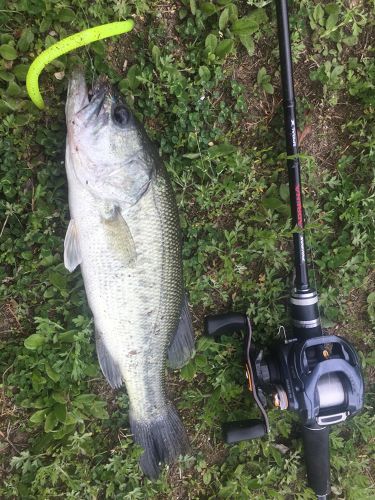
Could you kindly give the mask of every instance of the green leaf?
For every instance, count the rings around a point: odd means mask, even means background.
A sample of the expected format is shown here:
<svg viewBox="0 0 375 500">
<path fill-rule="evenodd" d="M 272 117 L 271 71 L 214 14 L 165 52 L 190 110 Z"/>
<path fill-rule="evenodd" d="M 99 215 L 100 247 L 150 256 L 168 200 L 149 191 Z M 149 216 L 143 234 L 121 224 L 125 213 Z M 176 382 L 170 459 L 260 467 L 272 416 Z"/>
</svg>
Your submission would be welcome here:
<svg viewBox="0 0 375 500">
<path fill-rule="evenodd" d="M 340 41 L 346 45 L 351 47 L 357 44 L 358 40 L 358 37 L 353 35 L 350 35 L 345 37 Z"/>
<path fill-rule="evenodd" d="M 5 59 L 10 61 L 16 59 L 17 57 L 17 52 L 15 48 L 10 45 L 5 44 L 0 46 L 0 55 Z"/>
<path fill-rule="evenodd" d="M 322 316 L 321 319 L 321 323 L 323 328 L 333 328 L 337 323 L 333 321 L 326 318 L 327 317 Z"/>
<path fill-rule="evenodd" d="M 44 298 L 49 299 L 55 296 L 55 291 L 53 287 L 48 287 L 45 291 L 43 295 Z"/>
<path fill-rule="evenodd" d="M 195 375 L 196 371 L 196 370 L 195 366 L 193 362 L 190 362 L 181 369 L 180 374 L 181 378 L 184 380 L 188 381 L 192 381 Z"/>
<path fill-rule="evenodd" d="M 20 87 L 16 82 L 12 81 L 10 81 L 6 93 L 8 96 L 13 97 L 19 97 L 22 91 Z"/>
<path fill-rule="evenodd" d="M 213 146 L 207 150 L 208 154 L 211 159 L 216 158 L 223 156 L 226 156 L 235 152 L 236 148 L 232 145 L 230 144 L 225 143 L 215 146 Z"/>
<path fill-rule="evenodd" d="M 52 399 L 57 402 L 63 404 L 67 403 L 66 402 L 66 399 L 64 393 L 60 392 L 53 392 L 52 395 Z"/>
<path fill-rule="evenodd" d="M 73 412 L 68 412 L 67 415 L 66 419 L 65 424 L 68 425 L 76 424 L 79 419 L 75 413 Z"/>
<path fill-rule="evenodd" d="M 14 74 L 8 71 L 0 70 L 0 79 L 7 82 L 10 82 L 14 80 Z"/>
<path fill-rule="evenodd" d="M 227 8 L 225 8 L 222 12 L 219 19 L 219 29 L 223 31 L 227 25 L 229 20 L 229 9 Z"/>
<path fill-rule="evenodd" d="M 254 54 L 255 48 L 254 42 L 252 37 L 250 36 L 252 35 L 240 35 L 239 37 L 242 44 L 246 49 L 249 55 L 250 56 L 252 56 Z"/>
<path fill-rule="evenodd" d="M 160 60 L 161 51 L 160 50 L 155 44 L 152 49 L 152 57 L 156 66 L 159 66 Z"/>
<path fill-rule="evenodd" d="M 270 198 L 265 198 L 262 203 L 265 208 L 270 209 L 277 210 L 280 208 L 284 206 L 284 204 L 280 199 L 276 198 Z"/>
<path fill-rule="evenodd" d="M 59 290 L 65 290 L 67 287 L 67 276 L 64 274 L 58 273 L 60 272 L 50 271 L 48 275 L 48 279 L 51 284 L 52 285 Z"/>
<path fill-rule="evenodd" d="M 34 40 L 34 35 L 31 29 L 29 28 L 25 28 L 22 32 L 20 39 L 18 41 L 17 45 L 18 49 L 22 52 L 26 52 L 30 49 L 31 45 Z"/>
<path fill-rule="evenodd" d="M 201 155 L 200 153 L 187 153 L 183 155 L 183 158 L 192 159 L 196 159 L 202 156 Z"/>
<path fill-rule="evenodd" d="M 266 75 L 266 71 L 265 67 L 261 67 L 263 68 L 260 68 L 257 74 L 257 83 L 260 87 L 262 84 L 263 80 Z"/>
<path fill-rule="evenodd" d="M 216 13 L 218 9 L 217 8 L 215 5 L 209 2 L 202 2 L 204 3 L 200 4 L 200 8 L 201 10 L 207 17 L 212 15 Z"/>
<path fill-rule="evenodd" d="M 102 57 L 104 57 L 106 53 L 106 46 L 102 39 L 91 44 L 90 47 L 93 51 L 96 54 Z M 54 39 L 53 44 L 57 41 L 55 40 Z"/>
<path fill-rule="evenodd" d="M 216 36 L 214 34 L 210 34 L 206 37 L 205 42 L 205 46 L 209 51 L 213 53 L 215 50 L 218 44 L 218 40 Z"/>
<path fill-rule="evenodd" d="M 288 202 L 290 197 L 289 186 L 287 183 L 284 183 L 280 185 L 279 191 L 280 197 L 284 202 Z"/>
<path fill-rule="evenodd" d="M 74 404 L 75 404 L 78 406 L 87 405 L 91 405 L 96 398 L 97 397 L 93 394 L 79 394 L 74 400 Z"/>
<path fill-rule="evenodd" d="M 342 74 L 345 68 L 345 67 L 341 65 L 338 65 L 334 67 L 330 75 L 330 77 L 332 80 L 336 80 L 338 76 Z"/>
<path fill-rule="evenodd" d="M 268 16 L 265 9 L 263 8 L 256 8 L 252 13 L 245 17 L 249 18 L 247 19 L 251 19 L 254 21 L 258 23 L 258 25 L 268 22 Z"/>
<path fill-rule="evenodd" d="M 29 420 L 34 423 L 39 423 L 44 422 L 47 409 L 45 408 L 40 410 L 39 410 L 32 414 Z"/>
<path fill-rule="evenodd" d="M 56 418 L 56 420 L 62 423 L 65 423 L 67 414 L 66 404 L 62 404 L 58 403 L 53 407 L 53 412 Z"/>
<path fill-rule="evenodd" d="M 31 450 L 33 454 L 38 454 L 42 452 L 46 449 L 53 439 L 54 438 L 53 434 L 47 434 L 43 433 L 40 437 L 36 439 L 33 444 Z M 24 498 L 27 498 L 26 494 Z"/>
<path fill-rule="evenodd" d="M 3 44 L 7 44 L 12 41 L 14 41 L 14 37 L 11 34 L 7 33 L 0 33 L 0 43 Z"/>
<path fill-rule="evenodd" d="M 47 414 L 44 425 L 44 429 L 46 433 L 52 432 L 58 422 L 57 417 L 54 411 L 52 411 Z"/>
<path fill-rule="evenodd" d="M 259 24 L 254 20 L 250 17 L 244 17 L 240 19 L 233 23 L 231 30 L 234 34 L 241 35 L 250 35 L 254 33 L 259 30 Z"/>
<path fill-rule="evenodd" d="M 234 44 L 233 40 L 227 39 L 223 39 L 218 45 L 215 51 L 216 56 L 217 56 L 221 59 L 225 58 L 225 56 L 231 52 Z"/>
<path fill-rule="evenodd" d="M 237 6 L 233 3 L 232 3 L 227 6 L 229 13 L 229 21 L 232 23 L 238 20 L 238 10 Z"/>
<path fill-rule="evenodd" d="M 283 462 L 281 454 L 275 447 L 271 445 L 270 448 L 271 454 L 273 457 L 278 467 L 281 467 Z"/>
<path fill-rule="evenodd" d="M 186 17 L 188 13 L 187 9 L 186 8 L 182 8 L 178 10 L 179 19 L 181 20 L 185 18 L 186 18 Z"/>
<path fill-rule="evenodd" d="M 325 25 L 324 24 L 324 10 L 321 4 L 319 2 L 314 9 L 313 14 L 313 18 L 317 24 L 318 23 L 321 26 Z M 313 26 L 312 27 L 314 30 Z"/>
<path fill-rule="evenodd" d="M 19 64 L 15 66 L 14 65 L 13 72 L 14 74 L 18 80 L 22 82 L 26 81 L 26 76 L 30 65 L 24 64 Z"/>
<path fill-rule="evenodd" d="M 61 22 L 70 22 L 74 20 L 75 18 L 75 13 L 72 9 L 68 8 L 64 8 L 58 12 L 58 17 Z"/>
<path fill-rule="evenodd" d="M 56 382 L 60 379 L 60 375 L 55 371 L 53 370 L 49 364 L 46 364 L 45 368 L 46 370 L 46 372 L 49 378 L 55 382 Z"/>
<path fill-rule="evenodd" d="M 45 338 L 43 335 L 39 334 L 32 334 L 24 341 L 24 345 L 27 349 L 31 350 L 35 350 L 40 347 L 45 343 Z"/>
<path fill-rule="evenodd" d="M 90 414 L 96 418 L 104 420 L 110 418 L 106 409 L 106 404 L 104 401 L 100 401 L 96 400 L 90 408 Z"/>
<path fill-rule="evenodd" d="M 74 331 L 68 331 L 66 332 L 58 333 L 56 336 L 56 338 L 59 342 L 68 343 L 75 341 L 76 332 Z"/>
<path fill-rule="evenodd" d="M 209 485 L 211 481 L 211 472 L 207 470 L 203 475 L 203 482 L 205 485 Z"/>
<path fill-rule="evenodd" d="M 193 15 L 195 15 L 197 10 L 196 1 L 197 0 L 190 0 L 190 9 Z"/>
<path fill-rule="evenodd" d="M 14 118 L 13 125 L 16 127 L 21 127 L 29 123 L 30 119 L 31 118 L 29 114 L 19 114 Z"/>
<path fill-rule="evenodd" d="M 271 94 L 275 93 L 274 92 L 274 87 L 269 83 L 267 82 L 262 84 L 262 87 L 266 93 Z"/>
<path fill-rule="evenodd" d="M 340 12 L 340 6 L 336 3 L 332 2 L 334 3 L 327 4 L 324 8 L 327 14 L 331 15 L 332 14 L 336 14 L 337 16 Z"/>
<path fill-rule="evenodd" d="M 211 73 L 208 67 L 206 66 L 200 66 L 198 71 L 199 75 L 203 81 L 209 81 L 211 76 Z"/>
<path fill-rule="evenodd" d="M 141 84 L 141 82 L 138 77 L 141 75 L 141 70 L 139 66 L 135 64 L 130 67 L 127 73 L 126 80 L 128 81 L 128 85 L 131 90 L 136 90 Z"/>
<path fill-rule="evenodd" d="M 337 26 L 338 20 L 338 15 L 336 14 L 330 14 L 327 19 L 326 24 L 326 28 L 329 32 L 330 31 Z"/>
</svg>

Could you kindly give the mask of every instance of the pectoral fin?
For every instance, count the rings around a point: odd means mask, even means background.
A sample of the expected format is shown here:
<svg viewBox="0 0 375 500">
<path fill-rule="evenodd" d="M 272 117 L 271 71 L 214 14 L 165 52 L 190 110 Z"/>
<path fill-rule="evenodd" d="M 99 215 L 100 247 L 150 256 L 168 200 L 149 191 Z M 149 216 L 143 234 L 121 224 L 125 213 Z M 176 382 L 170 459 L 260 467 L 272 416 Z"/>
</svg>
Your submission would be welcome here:
<svg viewBox="0 0 375 500">
<path fill-rule="evenodd" d="M 134 240 L 128 225 L 121 213 L 120 209 L 115 207 L 109 213 L 108 211 L 101 215 L 109 245 L 126 267 L 132 267 L 135 265 L 136 257 L 136 250 Z"/>
<path fill-rule="evenodd" d="M 64 242 L 64 265 L 71 273 L 82 261 L 76 225 L 73 218 L 71 219 L 68 227 Z"/>
<path fill-rule="evenodd" d="M 195 342 L 194 339 L 194 332 L 187 297 L 185 296 L 183 300 L 179 325 L 170 345 L 168 352 L 168 363 L 169 367 L 175 369 L 180 368 L 187 363 L 194 353 Z"/>
</svg>

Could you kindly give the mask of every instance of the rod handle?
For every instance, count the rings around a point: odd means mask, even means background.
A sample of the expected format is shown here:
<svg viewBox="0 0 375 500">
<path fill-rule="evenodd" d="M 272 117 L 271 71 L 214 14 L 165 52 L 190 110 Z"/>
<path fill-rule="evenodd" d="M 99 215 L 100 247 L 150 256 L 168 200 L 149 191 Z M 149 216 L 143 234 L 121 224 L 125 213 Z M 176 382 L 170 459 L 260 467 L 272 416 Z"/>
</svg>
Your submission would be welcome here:
<svg viewBox="0 0 375 500">
<path fill-rule="evenodd" d="M 219 337 L 225 334 L 231 334 L 242 330 L 242 331 L 247 329 L 247 320 L 246 315 L 239 313 L 224 313 L 226 314 L 211 315 L 207 316 L 204 321 L 204 335 L 211 337 Z"/>
<path fill-rule="evenodd" d="M 304 448 L 304 453 L 307 476 L 309 485 L 321 500 L 328 498 L 330 491 L 330 464 L 329 441 L 329 427 L 325 427 L 313 426 L 309 427 L 303 426 L 302 433 Z"/>
<path fill-rule="evenodd" d="M 262 420 L 254 419 L 250 419 L 241 421 L 229 422 L 223 425 L 223 433 L 226 443 L 230 444 L 238 442 L 262 437 L 267 434 L 265 427 Z"/>
</svg>

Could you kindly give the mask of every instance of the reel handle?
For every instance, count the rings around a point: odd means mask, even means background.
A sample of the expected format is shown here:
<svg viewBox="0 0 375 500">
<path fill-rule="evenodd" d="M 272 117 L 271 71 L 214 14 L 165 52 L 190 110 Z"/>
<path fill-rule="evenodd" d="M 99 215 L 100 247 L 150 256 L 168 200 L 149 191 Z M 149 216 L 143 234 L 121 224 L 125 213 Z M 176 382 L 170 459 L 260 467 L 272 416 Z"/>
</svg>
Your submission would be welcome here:
<svg viewBox="0 0 375 500">
<path fill-rule="evenodd" d="M 239 331 L 246 331 L 247 327 L 247 319 L 246 315 L 239 313 L 225 313 L 227 314 L 210 315 L 205 317 L 204 324 L 204 334 L 209 337 L 217 338 L 225 334 L 232 334 Z"/>
<path fill-rule="evenodd" d="M 302 426 L 302 433 L 304 448 L 304 454 L 307 476 L 309 485 L 315 492 L 319 500 L 326 500 L 330 492 L 330 464 L 329 441 L 329 427 L 310 426 L 312 427 Z"/>
<path fill-rule="evenodd" d="M 265 426 L 261 420 L 255 419 L 249 419 L 247 420 L 230 422 L 223 424 L 223 433 L 226 443 L 230 444 L 235 443 L 246 440 L 258 438 L 262 437 L 267 434 Z"/>
</svg>

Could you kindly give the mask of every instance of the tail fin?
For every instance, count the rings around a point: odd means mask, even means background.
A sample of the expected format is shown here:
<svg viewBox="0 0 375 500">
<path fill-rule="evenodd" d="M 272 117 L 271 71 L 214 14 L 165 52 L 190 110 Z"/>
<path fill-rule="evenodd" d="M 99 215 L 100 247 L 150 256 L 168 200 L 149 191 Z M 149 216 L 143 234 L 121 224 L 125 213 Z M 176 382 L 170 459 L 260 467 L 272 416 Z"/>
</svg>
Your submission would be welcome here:
<svg viewBox="0 0 375 500">
<path fill-rule="evenodd" d="M 160 475 L 160 464 L 169 464 L 175 461 L 179 456 L 187 453 L 190 447 L 186 432 L 174 406 L 170 403 L 165 407 L 165 411 L 152 420 L 144 421 L 134 419 L 130 414 L 130 426 L 135 442 L 144 448 L 144 452 L 140 459 L 140 466 L 146 476 L 151 479 L 155 479 Z"/>
</svg>

